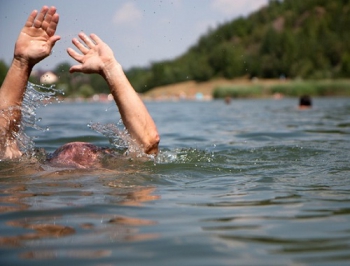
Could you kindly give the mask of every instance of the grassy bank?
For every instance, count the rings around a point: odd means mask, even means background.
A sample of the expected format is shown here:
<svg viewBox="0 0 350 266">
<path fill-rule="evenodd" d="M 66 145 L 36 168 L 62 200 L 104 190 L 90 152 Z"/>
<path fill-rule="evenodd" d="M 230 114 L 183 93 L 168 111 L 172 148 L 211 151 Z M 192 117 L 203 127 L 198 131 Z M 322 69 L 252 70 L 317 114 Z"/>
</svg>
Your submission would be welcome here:
<svg viewBox="0 0 350 266">
<path fill-rule="evenodd" d="M 315 81 L 286 81 L 275 84 L 253 82 L 249 84 L 243 84 L 218 86 L 213 89 L 213 98 L 223 98 L 227 97 L 236 98 L 257 98 L 268 97 L 272 95 L 279 94 L 292 97 L 298 97 L 302 95 L 319 96 L 350 96 L 350 80 L 320 80 Z"/>
</svg>

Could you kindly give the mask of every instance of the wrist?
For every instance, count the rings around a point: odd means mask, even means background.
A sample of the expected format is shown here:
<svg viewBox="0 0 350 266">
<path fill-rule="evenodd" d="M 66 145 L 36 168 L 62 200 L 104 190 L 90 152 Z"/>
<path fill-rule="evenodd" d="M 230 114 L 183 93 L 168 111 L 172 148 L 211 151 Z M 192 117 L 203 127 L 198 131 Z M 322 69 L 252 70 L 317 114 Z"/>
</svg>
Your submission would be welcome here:
<svg viewBox="0 0 350 266">
<path fill-rule="evenodd" d="M 107 81 L 112 79 L 112 77 L 120 74 L 123 73 L 123 70 L 121 65 L 115 59 L 111 59 L 111 60 L 105 63 L 104 64 L 101 71 L 102 76 L 107 80 Z"/>
<path fill-rule="evenodd" d="M 17 68 L 22 70 L 23 71 L 28 71 L 29 74 L 34 66 L 35 65 L 30 64 L 29 61 L 21 57 L 14 57 L 12 63 L 13 66 Z"/>
</svg>

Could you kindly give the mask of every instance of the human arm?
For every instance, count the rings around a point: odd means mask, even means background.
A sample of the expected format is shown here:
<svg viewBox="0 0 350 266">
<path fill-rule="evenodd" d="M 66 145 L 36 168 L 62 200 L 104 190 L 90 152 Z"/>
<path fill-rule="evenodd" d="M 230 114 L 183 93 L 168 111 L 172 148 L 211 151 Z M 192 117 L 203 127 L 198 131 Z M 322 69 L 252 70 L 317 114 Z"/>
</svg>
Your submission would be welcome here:
<svg viewBox="0 0 350 266">
<path fill-rule="evenodd" d="M 143 150 L 147 154 L 158 154 L 158 145 L 160 140 L 158 132 L 155 124 L 146 107 L 128 80 L 121 66 L 115 58 L 113 52 L 108 45 L 101 40 L 97 35 L 93 34 L 89 37 L 80 32 L 79 36 L 83 43 L 74 37 L 73 44 L 80 50 L 81 54 L 68 47 L 67 53 L 80 64 L 71 67 L 70 72 L 97 73 L 101 75 L 106 81 L 108 85 L 120 112 L 122 120 L 130 135 Z"/>
<path fill-rule="evenodd" d="M 31 12 L 26 22 L 19 35 L 15 45 L 13 60 L 0 89 L 0 132 L 1 136 L 0 147 L 0 158 L 15 158 L 21 155 L 13 136 L 13 132 L 17 132 L 21 119 L 21 115 L 20 108 L 10 108 L 21 106 L 23 98 L 29 77 L 34 66 L 43 59 L 49 55 L 54 45 L 60 38 L 55 33 L 60 16 L 56 12 L 56 8 L 44 6 L 39 13 L 35 10 Z"/>
</svg>

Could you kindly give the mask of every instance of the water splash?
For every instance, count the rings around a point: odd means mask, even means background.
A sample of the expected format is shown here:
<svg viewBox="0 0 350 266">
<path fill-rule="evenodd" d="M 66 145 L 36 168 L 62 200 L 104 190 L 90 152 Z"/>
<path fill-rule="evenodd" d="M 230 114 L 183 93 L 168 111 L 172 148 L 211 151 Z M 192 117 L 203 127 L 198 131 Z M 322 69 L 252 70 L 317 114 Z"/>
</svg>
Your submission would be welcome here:
<svg viewBox="0 0 350 266">
<path fill-rule="evenodd" d="M 127 149 L 128 145 L 128 140 L 131 139 L 128 134 L 126 130 L 127 129 L 121 130 L 120 127 L 122 125 L 122 121 L 120 119 L 117 125 L 109 123 L 104 125 L 99 123 L 94 123 L 90 122 L 87 126 L 93 130 L 99 133 L 108 138 L 109 141 L 112 146 L 118 149 Z"/>
<path fill-rule="evenodd" d="M 125 127 L 123 129 L 123 123 L 121 118 L 117 124 L 108 124 L 104 125 L 99 123 L 89 123 L 88 127 L 97 132 L 108 138 L 111 145 L 115 148 L 119 150 L 125 150 L 124 155 L 131 155 L 138 157 L 142 157 L 151 159 L 156 164 L 179 163 L 200 163 L 204 162 L 209 163 L 213 161 L 214 157 L 214 153 L 208 151 L 200 150 L 194 148 L 186 149 L 164 150 L 160 150 L 158 155 L 151 155 L 145 154 L 142 148 L 133 140 Z"/>
<path fill-rule="evenodd" d="M 98 123 L 88 123 L 88 127 L 97 132 L 108 138 L 111 145 L 115 148 L 119 150 L 125 150 L 125 154 L 127 155 L 132 153 L 138 157 L 142 157 L 146 155 L 145 154 L 140 146 L 136 144 L 135 140 L 132 139 L 128 131 L 123 125 L 123 121 L 120 119 L 117 124 L 110 123 L 105 125 Z"/>
<path fill-rule="evenodd" d="M 159 164 L 176 163 L 182 164 L 183 163 L 212 163 L 215 158 L 214 152 L 210 152 L 205 150 L 201 150 L 194 148 L 183 148 L 185 149 L 165 150 L 161 150 L 157 156 L 155 162 Z"/>
<path fill-rule="evenodd" d="M 9 115 L 14 114 L 14 112 L 21 112 L 21 122 L 16 125 L 16 130 L 12 131 L 7 139 L 9 144 L 14 141 L 16 142 L 21 152 L 30 156 L 34 154 L 34 142 L 32 137 L 30 137 L 24 132 L 27 127 L 33 128 L 37 130 L 44 131 L 50 130 L 47 128 L 43 128 L 37 125 L 37 122 L 41 120 L 36 118 L 36 110 L 41 107 L 46 106 L 54 102 L 59 102 L 57 94 L 63 94 L 62 90 L 57 89 L 52 84 L 49 88 L 42 85 L 39 85 L 28 82 L 21 106 L 13 106 L 7 109 L 0 112 L 3 117 L 10 117 Z"/>
</svg>

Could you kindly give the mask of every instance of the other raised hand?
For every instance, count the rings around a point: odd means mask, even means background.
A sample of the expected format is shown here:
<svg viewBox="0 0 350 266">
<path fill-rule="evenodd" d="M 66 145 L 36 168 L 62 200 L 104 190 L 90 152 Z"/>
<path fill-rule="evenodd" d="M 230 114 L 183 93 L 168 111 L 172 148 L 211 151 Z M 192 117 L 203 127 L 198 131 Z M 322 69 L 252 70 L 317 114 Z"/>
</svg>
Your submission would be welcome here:
<svg viewBox="0 0 350 266">
<path fill-rule="evenodd" d="M 89 38 L 85 33 L 81 32 L 79 35 L 80 41 L 76 38 L 73 39 L 72 42 L 81 53 L 77 52 L 71 48 L 66 49 L 68 53 L 73 59 L 82 64 L 78 65 L 75 65 L 70 68 L 70 72 L 97 73 L 103 75 L 106 70 L 113 65 L 117 63 L 114 57 L 113 52 L 109 46 L 105 43 L 95 34 L 90 34 Z"/>
</svg>

